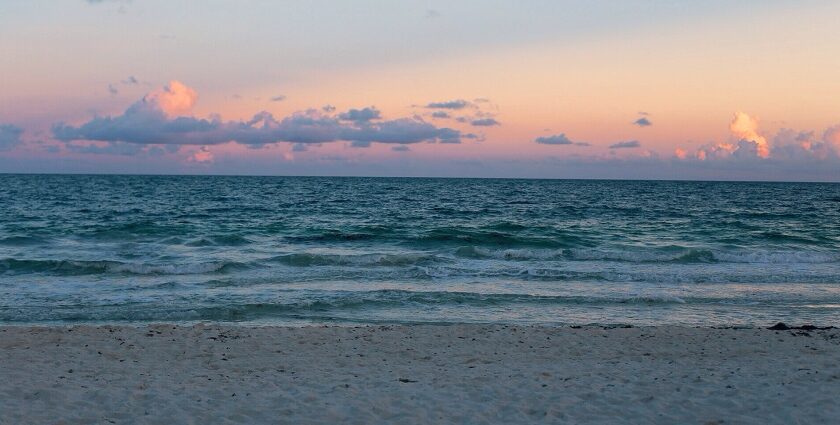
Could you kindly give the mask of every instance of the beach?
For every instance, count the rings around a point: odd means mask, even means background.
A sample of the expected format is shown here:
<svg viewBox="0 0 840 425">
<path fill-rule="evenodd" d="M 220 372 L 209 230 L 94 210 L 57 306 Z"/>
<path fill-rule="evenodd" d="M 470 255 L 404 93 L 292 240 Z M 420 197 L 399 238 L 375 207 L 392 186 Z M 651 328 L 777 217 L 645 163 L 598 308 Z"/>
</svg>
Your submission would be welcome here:
<svg viewBox="0 0 840 425">
<path fill-rule="evenodd" d="M 144 326 L 0 326 L 0 424 L 161 423 L 357 423 L 628 423 L 741 424 L 833 423 L 840 414 L 840 329 L 814 330 L 780 330 L 666 326 L 650 327 L 555 327 L 484 325 L 442 325 L 263 327 L 204 325 L 184 326 L 159 324 Z"/>
</svg>

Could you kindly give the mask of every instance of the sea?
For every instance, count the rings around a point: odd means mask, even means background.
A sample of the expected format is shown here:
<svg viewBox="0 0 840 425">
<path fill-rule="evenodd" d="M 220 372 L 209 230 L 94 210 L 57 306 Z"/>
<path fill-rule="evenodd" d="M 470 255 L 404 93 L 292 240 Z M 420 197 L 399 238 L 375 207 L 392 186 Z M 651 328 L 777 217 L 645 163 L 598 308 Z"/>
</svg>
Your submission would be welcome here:
<svg viewBox="0 0 840 425">
<path fill-rule="evenodd" d="M 613 325 L 768 326 L 782 321 L 789 324 L 840 325 L 840 184 L 728 182 L 390 178 L 67 175 L 0 175 L 0 325 L 62 324 L 233 323 L 256 325 L 471 323 L 558 325 Z"/>
</svg>

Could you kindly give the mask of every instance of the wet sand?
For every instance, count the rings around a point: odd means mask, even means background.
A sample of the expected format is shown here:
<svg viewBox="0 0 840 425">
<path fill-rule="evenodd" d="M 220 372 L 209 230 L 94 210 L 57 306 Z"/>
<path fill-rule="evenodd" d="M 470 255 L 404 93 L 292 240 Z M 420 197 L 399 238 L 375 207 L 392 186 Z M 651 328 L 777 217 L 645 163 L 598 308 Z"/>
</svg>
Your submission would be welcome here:
<svg viewBox="0 0 840 425">
<path fill-rule="evenodd" d="M 581 423 L 746 424 L 834 423 L 840 415 L 840 330 L 793 330 L 689 328 L 668 326 L 647 328 L 531 327 L 476 325 L 425 325 L 374 327 L 263 327 L 154 325 L 147 327 L 0 327 L 0 424 L 193 423 L 369 424 L 374 423 Z"/>
</svg>

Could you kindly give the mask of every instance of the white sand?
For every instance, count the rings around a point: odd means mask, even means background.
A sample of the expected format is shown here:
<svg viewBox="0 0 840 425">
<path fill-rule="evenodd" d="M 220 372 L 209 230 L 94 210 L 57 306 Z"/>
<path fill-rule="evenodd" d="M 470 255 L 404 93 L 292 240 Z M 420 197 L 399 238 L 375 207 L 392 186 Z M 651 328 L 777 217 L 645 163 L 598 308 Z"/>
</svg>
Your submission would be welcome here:
<svg viewBox="0 0 840 425">
<path fill-rule="evenodd" d="M 531 423 L 796 424 L 840 423 L 840 330 L 806 332 L 665 327 L 624 329 L 509 327 L 472 325 L 344 328 L 259 328 L 207 326 L 177 327 L 162 325 L 142 328 L 118 327 L 33 328 L 0 326 L 0 424 L 99 423 L 281 423 L 298 424 L 321 423 Z"/>
</svg>

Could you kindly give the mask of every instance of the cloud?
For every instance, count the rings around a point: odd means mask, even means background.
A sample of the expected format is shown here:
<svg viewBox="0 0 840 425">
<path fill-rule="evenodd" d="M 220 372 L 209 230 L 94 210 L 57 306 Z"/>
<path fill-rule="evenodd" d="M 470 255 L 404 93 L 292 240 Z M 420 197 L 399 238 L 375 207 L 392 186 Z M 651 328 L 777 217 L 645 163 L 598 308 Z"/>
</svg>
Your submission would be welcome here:
<svg viewBox="0 0 840 425">
<path fill-rule="evenodd" d="M 116 95 L 118 94 L 118 90 L 113 84 L 109 84 L 108 86 L 108 90 L 111 95 Z"/>
<path fill-rule="evenodd" d="M 270 101 L 274 102 L 278 102 L 283 101 L 287 99 L 287 96 L 283 95 L 278 95 L 270 98 Z"/>
<path fill-rule="evenodd" d="M 135 77 L 133 76 L 129 76 L 126 80 L 122 80 L 121 82 L 126 85 L 135 85 L 139 84 L 139 80 Z"/>
<path fill-rule="evenodd" d="M 635 140 L 630 140 L 632 141 L 624 141 L 613 144 L 608 147 L 611 149 L 635 148 L 637 148 L 641 146 L 640 142 Z"/>
<path fill-rule="evenodd" d="M 66 148 L 70 151 L 75 153 L 90 154 L 96 154 L 117 155 L 132 156 L 146 151 L 144 146 L 136 144 L 121 142 L 109 142 L 103 145 L 99 144 L 85 144 L 67 143 Z"/>
<path fill-rule="evenodd" d="M 731 141 L 707 144 L 700 147 L 695 154 L 695 158 L 701 160 L 716 160 L 733 158 L 738 159 L 766 159 L 770 157 L 771 153 L 771 149 L 766 138 L 758 133 L 758 120 L 751 117 L 747 114 L 742 112 L 736 112 L 729 126 L 732 136 L 737 140 Z"/>
<path fill-rule="evenodd" d="M 826 130 L 821 140 L 816 136 L 814 131 L 800 131 L 784 128 L 780 129 L 773 138 L 770 157 L 774 158 L 793 159 L 806 159 L 813 158 L 822 160 L 834 157 L 840 157 L 840 145 L 833 130 L 836 126 Z"/>
<path fill-rule="evenodd" d="M 645 117 L 641 117 L 633 122 L 633 124 L 642 127 L 650 126 L 653 124 L 652 123 L 649 119 Z"/>
<path fill-rule="evenodd" d="M 758 133 L 758 120 L 751 117 L 745 113 L 741 112 L 736 112 L 734 117 L 730 125 L 730 130 L 734 136 L 739 139 L 739 146 L 741 141 L 745 141 L 750 142 L 756 146 L 754 148 L 757 155 L 762 158 L 768 158 L 770 150 L 766 139 Z"/>
<path fill-rule="evenodd" d="M 535 139 L 535 142 L 540 144 L 555 145 L 572 145 L 576 143 L 572 141 L 563 133 L 560 134 L 548 136 L 539 137 Z"/>
<path fill-rule="evenodd" d="M 459 110 L 471 105 L 470 103 L 464 100 L 460 99 L 459 100 L 455 100 L 439 102 L 433 102 L 429 103 L 424 107 L 431 109 L 446 109 Z"/>
<path fill-rule="evenodd" d="M 780 128 L 772 139 L 772 144 L 763 136 L 758 133 L 758 122 L 746 114 L 738 112 L 730 125 L 731 134 L 739 140 L 734 141 L 705 144 L 701 146 L 691 155 L 686 149 L 679 148 L 674 152 L 677 159 L 688 160 L 694 159 L 704 161 L 720 160 L 739 161 L 754 161 L 775 159 L 781 161 L 808 161 L 806 162 L 840 159 L 840 125 L 829 128 L 822 133 L 822 138 L 818 137 L 814 131 L 801 131 L 785 128 Z"/>
<path fill-rule="evenodd" d="M 433 118 L 438 119 L 446 119 L 451 118 L 451 116 L 448 112 L 442 111 L 436 111 L 431 114 L 432 119 Z"/>
<path fill-rule="evenodd" d="M 442 15 L 439 11 L 432 9 L 428 9 L 425 14 L 425 18 L 430 19 L 438 18 L 442 16 Z"/>
<path fill-rule="evenodd" d="M 471 125 L 474 126 L 495 126 L 500 125 L 500 122 L 493 118 L 482 118 L 480 119 L 476 119 L 471 121 Z"/>
<path fill-rule="evenodd" d="M 406 144 L 425 142 L 459 143 L 462 136 L 459 130 L 438 127 L 417 117 L 380 121 L 364 120 L 378 115 L 378 110 L 371 107 L 335 115 L 327 111 L 312 109 L 294 113 L 280 120 L 267 112 L 260 112 L 247 121 L 223 121 L 217 116 L 207 119 L 190 116 L 178 115 L 191 108 L 197 99 L 197 94 L 194 90 L 174 80 L 166 87 L 151 93 L 129 107 L 123 114 L 115 116 L 96 117 L 78 126 L 56 123 L 52 129 L 54 138 L 63 141 L 80 140 L 145 144 L 208 145 L 232 142 L 248 145 L 258 145 L 283 142 L 298 143 L 325 143 L 339 141 Z"/>
<path fill-rule="evenodd" d="M 824 132 L 823 137 L 824 142 L 828 144 L 833 147 L 836 152 L 840 153 L 840 125 L 836 125 L 829 128 Z"/>
<path fill-rule="evenodd" d="M 158 108 L 168 115 L 173 116 L 180 114 L 189 112 L 197 100 L 198 95 L 196 91 L 182 83 L 174 80 L 161 89 L 153 91 L 144 97 L 143 101 L 152 104 L 156 104 Z"/>
<path fill-rule="evenodd" d="M 203 164 L 212 163 L 214 160 L 214 155 L 206 146 L 202 146 L 202 147 L 191 155 L 188 159 L 189 162 L 193 162 Z"/>
<path fill-rule="evenodd" d="M 391 147 L 392 151 L 401 152 L 406 152 L 410 151 L 410 148 L 408 146 L 404 145 L 399 145 Z"/>
<path fill-rule="evenodd" d="M 14 125 L 8 124 L 0 124 L 0 151 L 8 150 L 22 143 L 21 137 L 23 133 L 23 129 Z"/>
<path fill-rule="evenodd" d="M 350 145 L 353 148 L 367 148 L 371 146 L 371 142 L 367 141 L 360 141 L 356 140 L 358 141 L 352 141 Z"/>
<path fill-rule="evenodd" d="M 366 107 L 362 109 L 351 109 L 344 113 L 339 114 L 339 119 L 346 121 L 350 121 L 360 123 L 367 122 L 381 118 L 381 112 L 374 107 Z"/>
</svg>

